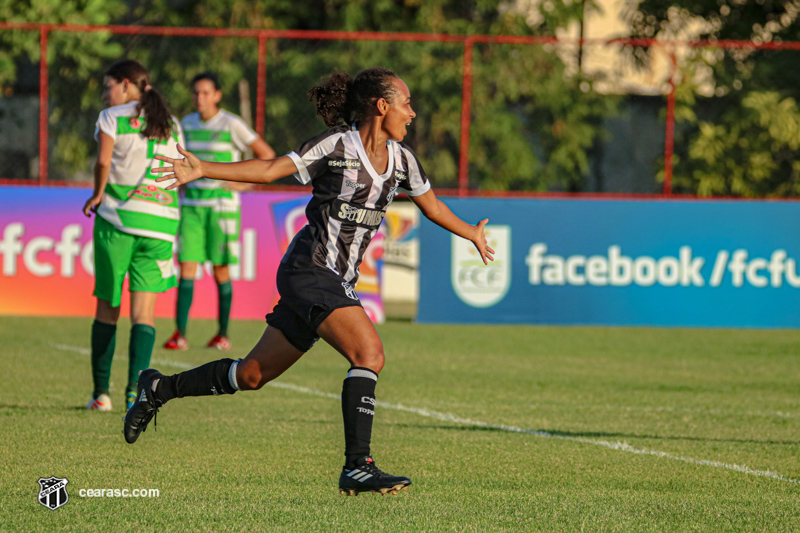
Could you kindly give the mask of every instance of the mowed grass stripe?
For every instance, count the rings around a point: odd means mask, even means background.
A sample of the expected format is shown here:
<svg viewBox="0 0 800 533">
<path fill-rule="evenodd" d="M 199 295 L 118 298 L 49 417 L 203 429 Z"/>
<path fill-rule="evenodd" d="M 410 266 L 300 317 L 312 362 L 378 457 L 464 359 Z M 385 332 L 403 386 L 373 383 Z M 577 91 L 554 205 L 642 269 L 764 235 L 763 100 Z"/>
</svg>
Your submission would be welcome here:
<svg viewBox="0 0 800 533">
<path fill-rule="evenodd" d="M 624 452 L 684 462 L 699 465 L 730 470 L 746 474 L 800 484 L 800 480 L 787 477 L 776 472 L 753 469 L 743 465 L 679 456 L 656 450 L 639 449 L 624 442 L 613 442 L 558 434 L 545 431 L 526 429 L 518 427 L 473 420 L 448 413 L 437 412 L 424 408 L 412 407 L 379 400 L 376 405 L 381 408 L 402 411 L 425 417 L 464 425 L 513 433 L 527 434 L 539 437 L 565 440 L 600 446 Z M 269 386 L 324 398 L 340 401 L 340 394 L 330 393 L 274 380 Z M 188 363 L 159 359 L 152 359 L 152 366 L 166 366 L 179 369 L 194 368 Z M 52 344 L 56 348 L 81 354 L 88 355 L 89 350 L 75 346 Z M 128 360 L 124 355 L 119 354 L 114 357 L 119 360 Z"/>
<path fill-rule="evenodd" d="M 213 398 L 188 398 L 170 403 L 160 412 L 158 430 L 149 429 L 135 445 L 126 445 L 121 434 L 127 363 L 121 355 L 112 368 L 113 413 L 88 413 L 83 409 L 91 389 L 88 350 L 91 319 L 0 317 L 3 371 L 0 375 L 0 531 L 482 531 L 637 531 L 796 531 L 800 518 L 798 484 L 696 464 L 656 458 L 558 438 L 543 438 L 385 408 L 376 417 L 372 452 L 384 470 L 413 478 L 412 489 L 395 497 L 341 497 L 335 485 L 342 466 L 343 439 L 338 395 L 348 362 L 321 341 L 276 383 L 305 387 L 324 396 L 267 387 L 263 391 Z M 441 326 L 391 322 L 378 327 L 388 359 L 378 386 L 378 396 L 394 406 L 425 406 L 430 413 L 468 415 L 470 420 L 591 441 L 623 442 L 637 449 L 750 467 L 800 480 L 800 386 L 800 331 L 681 330 L 677 329 Z M 223 356 L 243 357 L 263 333 L 264 322 L 232 322 L 230 330 L 235 350 L 227 355 L 203 347 L 217 329 L 213 321 L 191 320 L 188 351 L 177 353 L 160 349 L 175 324 L 160 319 L 153 364 L 173 373 Z M 38 477 L 68 477 L 71 501 L 54 513 L 37 503 Z M 80 488 L 159 488 L 159 499 L 80 498 Z M 125 354 L 130 325 L 126 318 L 118 326 L 117 350 Z M 82 349 L 68 353 L 53 344 Z"/>
</svg>

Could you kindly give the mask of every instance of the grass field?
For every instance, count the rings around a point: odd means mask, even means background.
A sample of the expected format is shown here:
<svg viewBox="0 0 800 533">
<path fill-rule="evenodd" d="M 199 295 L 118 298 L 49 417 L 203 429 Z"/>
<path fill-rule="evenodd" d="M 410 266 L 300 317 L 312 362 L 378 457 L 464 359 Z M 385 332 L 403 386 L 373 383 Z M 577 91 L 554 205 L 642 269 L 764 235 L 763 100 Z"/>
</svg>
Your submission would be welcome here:
<svg viewBox="0 0 800 533">
<path fill-rule="evenodd" d="M 127 445 L 121 436 L 129 322 L 121 320 L 113 376 L 115 412 L 90 414 L 83 409 L 91 389 L 88 350 L 90 319 L 0 318 L 3 371 L 0 375 L 0 530 L 7 531 L 495 531 L 800 531 L 800 331 L 764 331 L 592 328 L 428 326 L 397 322 L 379 328 L 388 356 L 379 384 L 372 453 L 381 469 L 413 478 L 413 487 L 397 496 L 342 497 L 336 489 L 343 448 L 339 395 L 347 364 L 322 341 L 272 387 L 228 397 L 182 399 L 168 404 L 135 445 Z M 156 347 L 153 366 L 170 373 L 220 357 L 218 353 L 198 347 L 214 332 L 210 322 L 192 322 L 189 339 L 197 348 L 174 354 Z M 39 477 L 67 477 L 70 502 L 53 512 L 37 503 Z M 159 498 L 80 498 L 80 488 L 159 488 Z M 233 325 L 234 355 L 241 356 L 261 336 L 262 322 L 238 322 Z M 170 323 L 159 322 L 159 343 L 172 331 Z"/>
</svg>

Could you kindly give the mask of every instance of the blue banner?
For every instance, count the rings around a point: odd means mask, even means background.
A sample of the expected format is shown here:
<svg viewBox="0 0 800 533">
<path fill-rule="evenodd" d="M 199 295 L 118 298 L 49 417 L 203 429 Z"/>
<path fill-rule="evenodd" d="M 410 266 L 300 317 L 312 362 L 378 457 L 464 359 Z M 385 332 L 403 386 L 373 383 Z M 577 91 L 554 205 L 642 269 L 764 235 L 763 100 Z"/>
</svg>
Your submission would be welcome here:
<svg viewBox="0 0 800 533">
<path fill-rule="evenodd" d="M 485 267 L 471 243 L 451 234 L 421 217 L 420 238 L 420 292 L 418 321 L 430 323 L 500 323 L 630 325 L 711 327 L 800 328 L 800 203 L 759 201 L 631 201 L 495 199 L 444 199 L 454 212 L 471 223 L 488 217 L 487 235 L 497 259 Z"/>
</svg>

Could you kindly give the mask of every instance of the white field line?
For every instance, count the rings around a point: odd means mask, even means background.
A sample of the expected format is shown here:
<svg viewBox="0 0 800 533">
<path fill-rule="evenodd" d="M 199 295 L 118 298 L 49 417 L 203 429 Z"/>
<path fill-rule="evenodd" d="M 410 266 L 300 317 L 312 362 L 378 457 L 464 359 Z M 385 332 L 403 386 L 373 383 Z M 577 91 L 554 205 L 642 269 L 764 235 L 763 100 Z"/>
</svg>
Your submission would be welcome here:
<svg viewBox="0 0 800 533">
<path fill-rule="evenodd" d="M 613 442 L 574 436 L 562 435 L 545 431 L 526 429 L 514 426 L 490 424 L 485 422 L 459 417 L 452 414 L 380 401 L 376 404 L 383 408 L 411 413 L 428 418 L 469 426 L 513 433 L 527 434 L 539 437 L 557 439 L 595 445 L 615 450 L 641 455 L 646 455 L 698 465 L 726 469 L 754 476 L 771 478 L 800 485 L 800 481 L 769 470 L 759 470 L 750 468 L 744 465 L 687 457 L 654 450 L 640 449 L 623 442 Z M 340 395 L 291 384 L 272 381 L 268 385 L 273 387 L 302 393 L 328 399 L 341 400 Z M 153 359 L 152 364 L 182 369 L 189 369 L 197 365 L 174 361 Z M 51 343 L 54 348 L 86 355 L 90 355 L 90 350 L 80 347 Z M 119 359 L 127 359 L 127 356 L 114 356 Z"/>
<path fill-rule="evenodd" d="M 187 370 L 195 367 L 199 365 L 184 362 L 156 359 L 152 359 L 150 364 L 157 366 L 163 366 L 175 368 L 181 370 Z M 50 346 L 64 351 L 68 351 L 88 356 L 91 356 L 91 350 L 87 348 L 73 346 L 54 343 L 50 343 Z M 114 360 L 124 361 L 128 360 L 127 354 L 114 354 Z"/>
<path fill-rule="evenodd" d="M 534 403 L 533 408 L 553 409 L 567 406 L 573 409 L 577 409 L 589 411 L 595 410 L 639 412 L 674 413 L 678 414 L 683 413 L 728 417 L 733 416 L 749 417 L 782 418 L 790 419 L 795 418 L 800 418 L 800 413 L 794 413 L 779 411 L 766 412 L 762 411 L 752 411 L 730 410 L 699 408 L 686 408 L 666 406 L 629 406 L 609 404 L 601 405 L 602 404 L 589 405 L 567 404 L 560 402 L 548 402 L 536 405 Z"/>
<path fill-rule="evenodd" d="M 378 401 L 376 406 L 384 408 L 412 413 L 425 417 L 469 426 L 515 433 L 529 434 L 534 436 L 572 441 L 600 446 L 612 449 L 640 455 L 647 455 L 699 465 L 727 469 L 751 475 L 776 479 L 800 485 L 800 480 L 791 478 L 768 470 L 755 470 L 743 465 L 734 464 L 675 455 L 660 451 L 640 449 L 623 442 L 612 442 L 581 437 L 561 435 L 544 431 L 527 429 L 505 425 L 496 425 L 474 420 L 459 417 L 452 414 Z M 277 382 L 270 382 L 272 386 L 304 393 L 325 398 L 340 400 L 340 395 L 323 392 L 300 386 Z"/>
</svg>

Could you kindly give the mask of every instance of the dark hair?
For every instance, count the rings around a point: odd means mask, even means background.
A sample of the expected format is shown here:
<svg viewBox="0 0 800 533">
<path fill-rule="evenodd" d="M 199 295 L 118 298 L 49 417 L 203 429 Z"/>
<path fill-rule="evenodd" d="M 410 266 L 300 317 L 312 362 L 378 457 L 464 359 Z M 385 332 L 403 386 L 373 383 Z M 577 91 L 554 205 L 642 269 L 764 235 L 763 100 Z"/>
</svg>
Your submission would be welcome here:
<svg viewBox="0 0 800 533">
<path fill-rule="evenodd" d="M 381 67 L 376 67 L 360 71 L 353 80 L 346 72 L 335 71 L 319 85 L 308 91 L 310 99 L 316 102 L 317 112 L 323 119 L 328 127 L 332 127 L 343 121 L 347 124 L 358 121 L 374 112 L 373 108 L 377 100 L 381 97 L 391 102 L 397 95 L 397 91 L 392 82 L 398 76 L 391 70 Z"/>
<path fill-rule="evenodd" d="M 167 140 L 171 134 L 172 128 L 171 115 L 164 99 L 156 90 L 150 87 L 148 70 L 136 60 L 128 59 L 123 59 L 114 63 L 105 71 L 105 75 L 121 82 L 126 79 L 140 90 L 141 96 L 136 112 L 144 111 L 146 122 L 142 135 L 149 139 Z"/>
<path fill-rule="evenodd" d="M 221 85 L 218 77 L 216 73 L 210 71 L 206 71 L 198 74 L 193 77 L 191 81 L 191 87 L 194 88 L 194 85 L 199 81 L 203 80 L 207 80 L 211 82 L 214 86 L 215 90 L 221 90 Z"/>
</svg>

